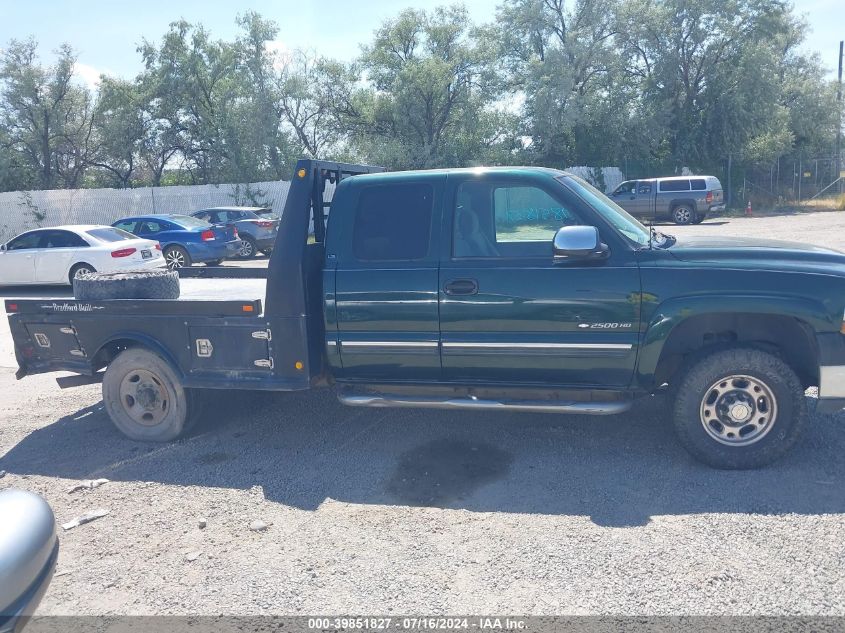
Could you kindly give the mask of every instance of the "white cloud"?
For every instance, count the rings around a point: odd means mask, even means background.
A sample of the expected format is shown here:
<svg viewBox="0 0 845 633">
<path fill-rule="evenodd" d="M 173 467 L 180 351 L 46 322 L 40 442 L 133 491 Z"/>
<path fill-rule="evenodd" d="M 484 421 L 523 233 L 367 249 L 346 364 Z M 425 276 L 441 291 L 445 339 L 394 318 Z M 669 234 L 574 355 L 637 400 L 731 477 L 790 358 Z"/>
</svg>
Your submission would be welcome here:
<svg viewBox="0 0 845 633">
<path fill-rule="evenodd" d="M 90 90 L 97 90 L 100 83 L 100 75 L 110 75 L 114 74 L 110 71 L 105 69 L 98 69 L 92 66 L 77 61 L 74 66 L 74 73 Z"/>
</svg>

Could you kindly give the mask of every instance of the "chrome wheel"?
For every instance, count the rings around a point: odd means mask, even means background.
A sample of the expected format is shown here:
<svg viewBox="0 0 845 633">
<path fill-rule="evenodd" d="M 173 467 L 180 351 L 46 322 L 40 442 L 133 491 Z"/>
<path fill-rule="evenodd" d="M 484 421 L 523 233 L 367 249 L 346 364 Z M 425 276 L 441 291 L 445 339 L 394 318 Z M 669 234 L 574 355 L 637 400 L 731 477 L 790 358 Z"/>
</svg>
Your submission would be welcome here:
<svg viewBox="0 0 845 633">
<path fill-rule="evenodd" d="M 248 240 L 244 239 L 242 241 L 239 253 L 239 256 L 243 258 L 250 258 L 254 255 L 255 249 L 254 245 Z"/>
<path fill-rule="evenodd" d="M 749 376 L 741 375 L 730 375 L 712 384 L 703 397 L 700 408 L 700 419 L 705 430 L 710 437 L 720 443 L 731 446 L 746 446 L 761 440 L 773 427 L 777 414 L 777 403 L 772 391 L 763 381 Z"/>
<path fill-rule="evenodd" d="M 678 224 L 689 224 L 693 219 L 693 214 L 691 210 L 687 207 L 677 207 L 673 212 L 673 220 Z"/>
<path fill-rule="evenodd" d="M 134 421 L 144 426 L 154 426 L 160 424 L 168 413 L 171 401 L 170 395 L 162 380 L 150 371 L 140 369 L 127 373 L 121 382 L 119 391 L 120 401 L 126 414 Z"/>
<path fill-rule="evenodd" d="M 77 268 L 73 276 L 74 279 L 81 277 L 82 275 L 86 275 L 95 272 L 92 268 L 84 266 L 80 266 L 82 267 Z"/>
<path fill-rule="evenodd" d="M 184 253 L 177 249 L 170 249 L 165 254 L 165 261 L 168 268 L 173 269 L 184 267 L 186 264 L 186 259 Z"/>
</svg>

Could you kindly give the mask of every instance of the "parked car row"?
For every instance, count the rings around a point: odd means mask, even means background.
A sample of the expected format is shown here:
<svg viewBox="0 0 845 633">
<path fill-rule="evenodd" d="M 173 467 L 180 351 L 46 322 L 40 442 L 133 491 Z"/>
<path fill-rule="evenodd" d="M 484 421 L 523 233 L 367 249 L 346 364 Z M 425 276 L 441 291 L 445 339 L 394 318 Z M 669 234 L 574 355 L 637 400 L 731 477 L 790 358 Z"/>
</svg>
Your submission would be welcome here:
<svg viewBox="0 0 845 633">
<path fill-rule="evenodd" d="M 195 264 L 218 265 L 227 259 L 253 257 L 259 252 L 270 254 L 277 236 L 279 220 L 268 207 L 221 207 L 198 211 L 190 215 L 174 214 L 157 214 L 122 218 L 110 225 L 70 225 L 26 231 L 0 246 L 0 285 L 55 284 L 73 284 L 74 277 L 93 272 L 114 272 L 168 267 L 174 269 Z"/>
</svg>

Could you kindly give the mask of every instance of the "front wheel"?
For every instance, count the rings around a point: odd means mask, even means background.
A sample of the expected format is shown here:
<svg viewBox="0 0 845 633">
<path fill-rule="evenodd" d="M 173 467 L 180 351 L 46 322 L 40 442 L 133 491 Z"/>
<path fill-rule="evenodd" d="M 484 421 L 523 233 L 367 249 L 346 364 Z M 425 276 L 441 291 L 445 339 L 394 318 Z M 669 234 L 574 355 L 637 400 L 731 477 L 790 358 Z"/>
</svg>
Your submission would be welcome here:
<svg viewBox="0 0 845 633">
<path fill-rule="evenodd" d="M 675 207 L 672 211 L 672 218 L 675 223 L 681 225 L 690 224 L 693 220 L 695 215 L 692 209 L 689 206 L 682 205 Z"/>
<path fill-rule="evenodd" d="M 674 426 L 680 442 L 695 458 L 715 468 L 728 469 L 747 469 L 760 467 L 774 462 L 795 445 L 808 422 L 808 410 L 801 381 L 792 369 L 777 356 L 752 348 L 732 348 L 711 353 L 692 365 L 682 377 L 676 389 L 674 408 Z"/>
<path fill-rule="evenodd" d="M 104 405 L 112 421 L 122 433 L 133 440 L 163 442 L 174 440 L 184 433 L 192 420 L 193 394 L 182 386 L 181 380 L 169 363 L 151 351 L 141 348 L 130 348 L 120 353 L 109 365 L 103 377 L 102 388 Z"/>
</svg>

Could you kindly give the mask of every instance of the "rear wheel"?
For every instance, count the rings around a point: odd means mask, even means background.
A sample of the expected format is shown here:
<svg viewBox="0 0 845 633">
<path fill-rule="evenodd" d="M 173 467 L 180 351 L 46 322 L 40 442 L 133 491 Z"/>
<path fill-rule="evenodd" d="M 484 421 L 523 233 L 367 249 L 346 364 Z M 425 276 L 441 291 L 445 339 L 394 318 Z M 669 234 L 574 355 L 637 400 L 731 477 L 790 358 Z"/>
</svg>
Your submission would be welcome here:
<svg viewBox="0 0 845 633">
<path fill-rule="evenodd" d="M 792 369 L 778 357 L 759 350 L 747 348 L 734 348 L 709 354 L 691 366 L 682 377 L 677 387 L 674 408 L 674 424 L 680 442 L 694 457 L 711 466 L 724 469 L 749 469 L 766 465 L 782 457 L 798 440 L 808 421 L 807 406 L 801 381 Z"/>
<path fill-rule="evenodd" d="M 168 246 L 164 251 L 164 256 L 167 267 L 172 270 L 184 267 L 188 267 L 192 264 L 190 256 L 186 250 L 180 246 L 174 246 Z"/>
<path fill-rule="evenodd" d="M 79 263 L 72 267 L 69 273 L 69 282 L 72 287 L 74 283 L 74 279 L 80 276 L 90 274 L 96 272 L 96 270 L 92 265 L 85 263 Z"/>
<path fill-rule="evenodd" d="M 681 225 L 690 224 L 694 219 L 695 215 L 692 209 L 686 205 L 679 205 L 672 210 L 672 218 L 675 223 Z"/>
<path fill-rule="evenodd" d="M 171 366 L 158 355 L 144 348 L 131 348 L 120 353 L 109 365 L 103 378 L 102 388 L 104 405 L 111 419 L 120 431 L 132 440 L 164 442 L 173 440 L 182 435 L 194 417 L 192 413 L 194 395 L 184 388 L 180 379 Z"/>
<path fill-rule="evenodd" d="M 257 251 L 257 246 L 255 241 L 251 237 L 247 236 L 241 236 L 242 243 L 241 248 L 239 252 L 239 257 L 243 259 L 248 259 L 254 257 Z"/>
</svg>

